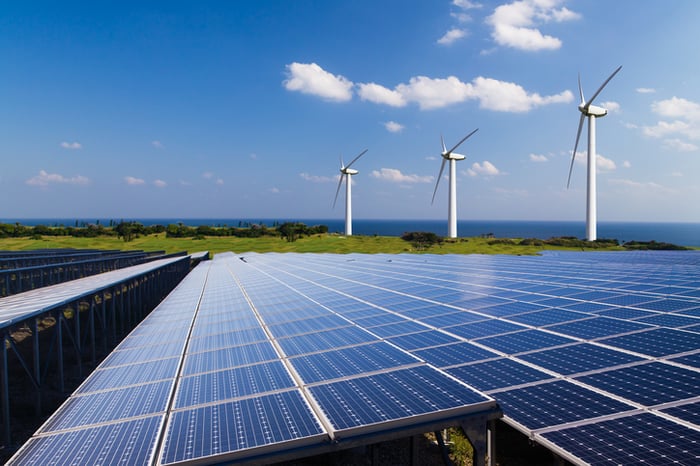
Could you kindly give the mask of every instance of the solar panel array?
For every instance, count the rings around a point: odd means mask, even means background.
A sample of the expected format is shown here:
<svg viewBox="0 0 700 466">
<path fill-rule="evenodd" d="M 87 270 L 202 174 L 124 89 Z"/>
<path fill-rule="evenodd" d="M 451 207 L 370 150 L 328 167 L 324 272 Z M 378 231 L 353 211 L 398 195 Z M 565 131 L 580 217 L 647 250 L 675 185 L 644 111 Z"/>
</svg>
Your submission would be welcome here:
<svg viewBox="0 0 700 466">
<path fill-rule="evenodd" d="M 696 464 L 700 461 L 700 252 L 622 252 L 618 253 L 547 253 L 539 257 L 491 256 L 276 254 L 217 255 L 211 264 L 201 264 L 147 320 L 133 332 L 12 460 L 16 463 L 42 462 L 42 455 L 63 453 L 74 460 L 96 455 L 108 462 L 117 449 L 145 465 L 256 459 L 285 450 L 303 452 L 304 447 L 440 420 L 455 419 L 500 405 L 506 422 L 565 458 L 577 463 L 635 464 L 640 462 Z"/>
</svg>

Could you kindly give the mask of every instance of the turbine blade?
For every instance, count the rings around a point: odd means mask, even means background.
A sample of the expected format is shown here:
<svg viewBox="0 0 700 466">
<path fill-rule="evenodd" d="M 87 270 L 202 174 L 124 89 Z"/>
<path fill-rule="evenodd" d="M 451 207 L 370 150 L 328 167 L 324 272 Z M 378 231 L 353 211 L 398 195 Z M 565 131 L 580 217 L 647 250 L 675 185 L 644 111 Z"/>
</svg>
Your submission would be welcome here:
<svg viewBox="0 0 700 466">
<path fill-rule="evenodd" d="M 436 183 L 433 195 L 431 202 L 431 206 L 434 202 L 434 199 L 438 188 L 440 179 L 441 179 L 445 164 L 445 163 L 447 159 L 443 158 L 442 161 L 440 170 Z"/>
<path fill-rule="evenodd" d="M 341 168 L 340 169 L 342 170 L 347 167 L 345 167 L 343 159 L 342 154 L 338 157 L 340 157 L 340 164 Z"/>
<path fill-rule="evenodd" d="M 475 133 L 478 131 L 478 128 L 477 128 L 470 133 L 461 140 L 451 149 L 447 152 L 448 154 L 453 152 L 455 150 L 465 141 Z"/>
<path fill-rule="evenodd" d="M 605 81 L 600 87 L 593 95 L 590 100 L 586 103 L 586 107 L 590 106 L 595 99 L 614 76 L 621 70 L 622 66 L 619 66 Z"/>
<path fill-rule="evenodd" d="M 443 135 L 441 133 L 441 141 L 442 149 L 443 153 L 447 153 L 447 150 L 444 141 Z"/>
<path fill-rule="evenodd" d="M 582 88 L 581 81 L 580 72 L 578 75 L 578 84 L 581 102 L 583 104 L 585 104 L 585 100 Z"/>
<path fill-rule="evenodd" d="M 574 162 L 576 156 L 576 152 L 578 145 L 583 125 L 585 116 L 582 112 L 580 119 L 574 148 L 571 161 L 568 177 L 567 184 L 567 189 L 569 188 Z"/>
<path fill-rule="evenodd" d="M 366 149 L 363 151 L 350 162 L 345 168 L 348 168 L 353 164 L 362 156 L 369 150 L 367 149 Z"/>
<path fill-rule="evenodd" d="M 342 185 L 343 179 L 343 178 L 348 175 L 342 174 L 341 174 L 337 188 L 333 204 L 333 208 L 335 207 L 340 190 Z"/>
</svg>

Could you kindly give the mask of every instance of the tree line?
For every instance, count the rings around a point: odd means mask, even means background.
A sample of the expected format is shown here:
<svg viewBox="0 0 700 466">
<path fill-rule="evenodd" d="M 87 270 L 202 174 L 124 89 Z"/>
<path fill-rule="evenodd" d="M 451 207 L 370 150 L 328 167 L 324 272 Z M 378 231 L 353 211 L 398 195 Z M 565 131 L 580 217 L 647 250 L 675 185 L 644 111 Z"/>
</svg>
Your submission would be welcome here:
<svg viewBox="0 0 700 466">
<path fill-rule="evenodd" d="M 293 241 L 300 237 L 327 233 L 329 228 L 325 225 L 308 226 L 300 222 L 276 222 L 272 227 L 261 224 L 255 224 L 247 223 L 243 226 L 234 227 L 222 226 L 215 227 L 206 225 L 191 226 L 181 223 L 164 225 L 156 224 L 147 226 L 135 221 L 121 221 L 105 226 L 98 223 L 79 226 L 50 226 L 44 225 L 28 226 L 18 223 L 12 224 L 0 223 L 0 238 L 38 237 L 47 236 L 98 237 L 118 237 L 127 242 L 141 236 L 163 233 L 172 238 L 202 238 L 207 236 L 256 238 L 264 236 L 281 237 L 289 241 Z"/>
</svg>

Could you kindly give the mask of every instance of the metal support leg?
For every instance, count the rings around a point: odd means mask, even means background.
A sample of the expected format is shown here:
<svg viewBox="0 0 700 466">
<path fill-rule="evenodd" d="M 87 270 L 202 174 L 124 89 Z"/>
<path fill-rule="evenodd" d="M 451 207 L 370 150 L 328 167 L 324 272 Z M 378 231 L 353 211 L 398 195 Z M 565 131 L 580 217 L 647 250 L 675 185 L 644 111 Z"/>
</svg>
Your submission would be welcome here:
<svg viewBox="0 0 700 466">
<path fill-rule="evenodd" d="M 39 343 L 39 339 L 38 318 L 33 318 L 32 323 L 33 353 L 33 369 L 35 381 L 37 386 L 35 410 L 37 416 L 41 416 L 41 403 L 42 399 L 41 394 L 41 387 L 42 383 L 41 376 L 40 350 Z"/>
<path fill-rule="evenodd" d="M 9 338 L 6 330 L 2 332 L 0 357 L 2 384 L 2 401 L 3 423 L 5 445 L 10 447 L 11 441 L 10 418 L 9 387 L 9 380 L 7 354 L 7 338 Z"/>
<path fill-rule="evenodd" d="M 488 449 L 487 428 L 488 422 L 478 422 L 474 421 L 472 422 L 462 423 L 462 428 L 473 448 L 473 459 L 472 464 L 475 466 L 483 466 L 490 465 L 490 460 L 487 456 Z"/>
</svg>

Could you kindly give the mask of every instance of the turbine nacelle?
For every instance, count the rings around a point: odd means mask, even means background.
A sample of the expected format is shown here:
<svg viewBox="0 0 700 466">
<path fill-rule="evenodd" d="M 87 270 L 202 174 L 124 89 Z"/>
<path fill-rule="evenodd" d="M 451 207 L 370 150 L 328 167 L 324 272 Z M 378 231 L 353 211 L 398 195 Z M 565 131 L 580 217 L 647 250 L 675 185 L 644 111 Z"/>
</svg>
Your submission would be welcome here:
<svg viewBox="0 0 700 466">
<path fill-rule="evenodd" d="M 585 104 L 581 104 L 578 108 L 581 113 L 586 116 L 593 116 L 599 118 L 606 116 L 608 114 L 608 110 L 602 107 L 591 105 L 586 106 Z"/>
<path fill-rule="evenodd" d="M 467 157 L 465 155 L 454 153 L 441 153 L 442 157 L 446 160 L 456 160 L 458 161 L 463 160 Z"/>
<path fill-rule="evenodd" d="M 340 172 L 344 175 L 355 175 L 359 173 L 359 171 L 358 170 L 346 167 L 342 168 L 341 167 Z"/>
</svg>

